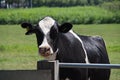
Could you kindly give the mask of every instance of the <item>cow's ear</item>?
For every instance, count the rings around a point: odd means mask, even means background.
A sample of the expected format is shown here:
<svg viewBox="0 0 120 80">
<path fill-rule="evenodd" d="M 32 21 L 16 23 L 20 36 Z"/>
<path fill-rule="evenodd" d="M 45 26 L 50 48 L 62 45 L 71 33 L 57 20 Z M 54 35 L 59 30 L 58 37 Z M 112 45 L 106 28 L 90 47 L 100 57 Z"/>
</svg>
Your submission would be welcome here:
<svg viewBox="0 0 120 80">
<path fill-rule="evenodd" d="M 21 26 L 22 28 L 26 28 L 27 32 L 24 34 L 29 35 L 33 33 L 33 27 L 31 23 L 22 23 Z"/>
<path fill-rule="evenodd" d="M 27 27 L 32 28 L 32 24 L 30 23 L 22 23 L 21 26 L 23 28 L 29 28 Z"/>
<path fill-rule="evenodd" d="M 66 33 L 70 30 L 72 29 L 72 24 L 70 23 L 64 23 L 60 26 L 59 27 L 59 32 Z"/>
</svg>

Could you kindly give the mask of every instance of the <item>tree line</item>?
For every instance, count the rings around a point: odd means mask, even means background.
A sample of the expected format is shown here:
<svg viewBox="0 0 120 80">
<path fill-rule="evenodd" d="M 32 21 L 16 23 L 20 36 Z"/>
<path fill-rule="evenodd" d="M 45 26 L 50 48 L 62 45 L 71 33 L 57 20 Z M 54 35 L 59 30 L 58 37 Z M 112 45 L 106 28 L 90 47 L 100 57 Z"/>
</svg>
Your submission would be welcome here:
<svg viewBox="0 0 120 80">
<path fill-rule="evenodd" d="M 78 6 L 92 5 L 97 5 L 101 4 L 105 2 L 118 1 L 120 1 L 120 0 L 0 0 L 0 6 L 1 8 L 4 3 L 4 7 L 12 8 L 13 7 L 17 8 L 22 7 L 38 7 L 42 6 L 57 7 L 63 7 L 72 6 L 76 6 L 80 5 Z"/>
<path fill-rule="evenodd" d="M 49 7 L 53 6 L 51 7 L 57 6 L 61 7 L 68 6 L 76 6 L 81 5 L 79 6 L 90 5 L 97 5 L 102 3 L 106 1 L 113 1 L 111 0 L 34 0 L 33 2 L 33 6 L 38 6 L 36 7 L 41 6 L 51 6 Z"/>
</svg>

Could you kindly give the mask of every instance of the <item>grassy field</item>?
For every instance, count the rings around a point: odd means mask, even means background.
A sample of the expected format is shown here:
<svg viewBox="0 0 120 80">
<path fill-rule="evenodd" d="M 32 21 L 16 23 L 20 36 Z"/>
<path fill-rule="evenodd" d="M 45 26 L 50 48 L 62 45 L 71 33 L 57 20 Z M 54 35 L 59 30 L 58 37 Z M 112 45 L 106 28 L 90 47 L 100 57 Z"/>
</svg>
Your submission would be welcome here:
<svg viewBox="0 0 120 80">
<path fill-rule="evenodd" d="M 44 58 L 39 57 L 37 52 L 37 47 L 35 35 L 27 36 L 24 35 L 24 34 L 26 31 L 19 26 L 21 25 L 0 25 L 0 69 L 4 70 L 7 69 L 36 69 L 36 61 L 43 59 Z M 99 35 L 103 37 L 106 43 L 107 48 L 111 63 L 116 63 L 120 64 L 120 30 L 120 24 L 100 24 L 98 25 L 94 24 L 92 25 L 74 25 L 73 30 L 74 28 L 74 31 L 82 35 Z M 112 69 L 111 80 L 119 80 L 120 78 L 120 70 L 116 69 L 114 69 L 113 71 Z"/>
</svg>

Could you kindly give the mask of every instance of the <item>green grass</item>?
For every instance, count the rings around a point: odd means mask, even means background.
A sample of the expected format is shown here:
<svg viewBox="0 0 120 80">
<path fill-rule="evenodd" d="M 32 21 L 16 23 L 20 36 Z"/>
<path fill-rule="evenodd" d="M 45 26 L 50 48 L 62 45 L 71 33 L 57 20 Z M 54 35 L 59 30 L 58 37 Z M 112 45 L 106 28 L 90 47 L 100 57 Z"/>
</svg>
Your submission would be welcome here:
<svg viewBox="0 0 120 80">
<path fill-rule="evenodd" d="M 1 25 L 0 28 L 0 69 L 26 69 L 37 68 L 35 67 L 36 65 L 36 61 L 40 59 L 39 58 L 37 54 L 37 48 L 36 39 L 34 35 L 29 36 L 25 36 L 24 33 L 25 31 L 22 29 L 21 28 L 19 25 Z"/>
<path fill-rule="evenodd" d="M 44 59 L 38 56 L 37 45 L 35 35 L 32 35 L 28 36 L 24 35 L 26 31 L 19 26 L 21 25 L 0 25 L 0 69 L 4 70 L 7 69 L 36 69 L 36 62 L 41 59 Z M 103 24 L 95 25 L 97 24 L 94 24 L 90 25 L 74 25 L 73 30 L 74 28 L 74 31 L 82 35 L 99 35 L 103 37 L 106 43 L 107 48 L 109 57 L 112 64 L 120 64 L 120 30 L 120 24 Z M 120 70 L 116 69 L 113 69 L 112 72 L 111 76 L 111 80 L 119 80 L 120 78 Z"/>
</svg>

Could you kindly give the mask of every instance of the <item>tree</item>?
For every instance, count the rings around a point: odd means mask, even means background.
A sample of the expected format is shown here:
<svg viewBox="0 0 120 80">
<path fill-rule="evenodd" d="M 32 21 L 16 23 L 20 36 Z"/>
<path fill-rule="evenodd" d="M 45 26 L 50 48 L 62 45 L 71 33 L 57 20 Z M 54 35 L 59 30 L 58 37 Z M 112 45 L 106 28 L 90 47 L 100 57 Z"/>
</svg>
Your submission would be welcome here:
<svg viewBox="0 0 120 80">
<path fill-rule="evenodd" d="M 87 0 L 89 6 L 91 4 L 91 0 Z"/>
<path fill-rule="evenodd" d="M 1 0 L 0 1 L 0 9 L 1 7 Z"/>
</svg>

